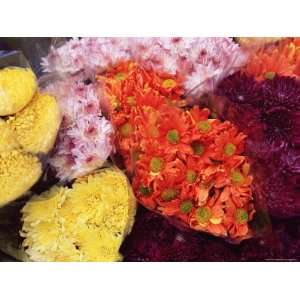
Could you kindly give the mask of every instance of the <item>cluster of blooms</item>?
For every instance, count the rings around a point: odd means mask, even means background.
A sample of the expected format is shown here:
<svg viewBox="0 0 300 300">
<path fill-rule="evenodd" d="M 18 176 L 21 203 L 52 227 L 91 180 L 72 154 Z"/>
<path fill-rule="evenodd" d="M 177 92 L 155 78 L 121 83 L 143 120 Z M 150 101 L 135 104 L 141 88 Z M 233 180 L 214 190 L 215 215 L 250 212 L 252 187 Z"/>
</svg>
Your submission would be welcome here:
<svg viewBox="0 0 300 300">
<path fill-rule="evenodd" d="M 110 154 L 113 148 L 111 137 L 113 133 L 113 129 L 111 123 L 102 116 L 99 100 L 96 93 L 94 84 L 85 84 L 82 80 L 71 77 L 64 80 L 58 81 L 51 84 L 46 87 L 47 92 L 55 96 L 60 106 L 63 116 L 62 123 L 59 132 L 55 148 L 49 161 L 50 165 L 56 170 L 58 177 L 62 180 L 69 180 L 86 174 L 102 166 Z"/>
<path fill-rule="evenodd" d="M 274 43 L 260 49 L 251 56 L 250 55 L 249 60 L 245 68 L 245 72 L 249 75 L 254 76 L 256 80 L 262 80 L 266 78 L 270 78 L 276 74 L 281 76 L 285 76 L 300 77 L 300 38 L 295 39 L 284 39 L 279 41 L 278 43 Z"/>
<path fill-rule="evenodd" d="M 92 38 L 72 39 L 59 48 L 52 47 L 48 56 L 44 58 L 42 64 L 46 72 L 68 73 L 75 74 L 79 72 L 85 73 L 88 77 L 93 75 L 97 72 L 101 72 L 106 70 L 110 66 L 129 59 L 137 62 L 144 67 L 151 70 L 162 73 L 166 72 L 173 75 L 180 74 L 184 79 L 183 85 L 187 93 L 197 97 L 204 93 L 213 91 L 220 80 L 231 74 L 245 64 L 247 56 L 233 40 L 229 38 L 170 38 Z"/>
<path fill-rule="evenodd" d="M 229 122 L 222 122 L 212 116 L 208 109 L 200 109 L 197 105 L 187 111 L 178 106 L 183 104 L 180 97 L 182 93 L 180 81 L 176 78 L 167 74 L 158 76 L 155 72 L 146 70 L 135 63 L 126 62 L 108 70 L 105 76 L 99 75 L 96 80 L 102 85 L 103 97 L 107 98 L 109 113 L 116 130 L 116 148 L 124 158 L 127 170 L 133 174 L 132 183 L 135 194 L 143 205 L 195 230 L 207 232 L 217 236 L 227 237 L 233 240 L 240 240 L 251 236 L 251 230 L 249 224 L 255 213 L 251 188 L 252 178 L 250 174 L 250 165 L 247 158 L 243 156 L 245 135 L 237 130 L 235 126 Z"/>
<path fill-rule="evenodd" d="M 131 230 L 133 223 L 136 207 L 136 203 L 130 186 L 125 175 L 121 172 L 114 168 L 106 168 L 75 180 L 71 187 L 54 186 L 41 194 L 32 196 L 22 209 L 22 226 L 21 235 L 24 239 L 22 244 L 23 248 L 31 261 L 117 261 L 122 259 L 119 249 L 124 238 Z"/>
<path fill-rule="evenodd" d="M 298 78 L 300 64 L 299 57 L 300 49 L 299 40 L 284 40 L 275 45 L 258 51 L 246 67 L 240 72 L 230 76 L 221 83 L 218 90 L 219 95 L 225 96 L 228 100 L 223 111 L 224 118 L 232 121 L 244 132 L 248 135 L 246 149 L 248 154 L 260 161 L 264 168 L 259 187 L 265 195 L 271 214 L 278 217 L 291 217 L 300 215 L 300 82 Z"/>
<path fill-rule="evenodd" d="M 295 261 L 300 260 L 300 219 L 296 219 L 285 221 L 273 220 L 273 230 L 270 234 L 257 238 L 250 239 L 242 241 L 239 245 L 230 244 L 221 239 L 217 239 L 207 235 L 201 235 L 191 231 L 177 229 L 165 218 L 159 215 L 144 209 L 139 209 L 132 232 L 124 242 L 121 248 L 121 252 L 124 257 L 124 261 L 200 261 L 269 261 L 288 260 Z"/>
<path fill-rule="evenodd" d="M 0 193 L 0 206 L 6 205 L 25 195 L 39 179 L 42 174 L 42 164 L 40 160 L 41 154 L 47 155 L 53 147 L 61 121 L 59 108 L 54 97 L 39 92 L 36 77 L 32 70 L 28 68 L 16 67 L 8 67 L 0 70 L 0 184 L 1 188 Z"/>
</svg>

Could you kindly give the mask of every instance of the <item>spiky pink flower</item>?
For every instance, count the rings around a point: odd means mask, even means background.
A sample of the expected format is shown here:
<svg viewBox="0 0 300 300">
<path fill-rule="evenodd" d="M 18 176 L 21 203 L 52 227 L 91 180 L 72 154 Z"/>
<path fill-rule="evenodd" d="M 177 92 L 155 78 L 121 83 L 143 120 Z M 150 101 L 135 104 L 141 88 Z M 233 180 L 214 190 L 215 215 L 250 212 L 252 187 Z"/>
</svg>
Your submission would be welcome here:
<svg viewBox="0 0 300 300">
<path fill-rule="evenodd" d="M 113 148 L 111 137 L 113 133 L 113 129 L 111 123 L 103 117 L 100 108 L 100 102 L 96 94 L 95 88 L 93 84 L 86 85 L 81 81 L 77 81 L 72 77 L 63 81 L 58 81 L 48 86 L 46 89 L 49 93 L 55 96 L 61 108 L 63 119 L 54 151 L 49 161 L 50 165 L 56 170 L 58 177 L 62 180 L 69 180 L 86 174 L 102 166 L 110 154 Z"/>
</svg>

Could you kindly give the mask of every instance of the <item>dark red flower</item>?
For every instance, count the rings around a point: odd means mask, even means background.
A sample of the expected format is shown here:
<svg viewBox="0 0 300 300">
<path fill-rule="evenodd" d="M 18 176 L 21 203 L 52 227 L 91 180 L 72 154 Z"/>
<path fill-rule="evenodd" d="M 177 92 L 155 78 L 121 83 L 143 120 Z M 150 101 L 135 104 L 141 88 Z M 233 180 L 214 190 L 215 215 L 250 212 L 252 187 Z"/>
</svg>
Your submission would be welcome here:
<svg viewBox="0 0 300 300">
<path fill-rule="evenodd" d="M 183 231 L 171 225 L 166 218 L 140 207 L 138 211 L 134 228 L 123 244 L 121 250 L 125 261 L 226 261 L 266 261 L 289 260 L 300 260 L 300 220 L 295 218 L 287 221 L 273 219 L 273 232 L 267 235 L 243 241 L 238 245 L 230 244 L 222 239 L 209 236 L 206 234 L 198 233 L 188 230 Z"/>
<path fill-rule="evenodd" d="M 288 218 L 300 215 L 300 179 L 299 175 L 293 179 L 296 182 L 291 182 L 291 177 L 281 172 L 277 174 L 275 169 L 273 175 L 269 177 L 266 181 L 264 185 L 265 194 L 270 214 L 273 216 L 281 218 Z"/>
<path fill-rule="evenodd" d="M 252 104 L 254 105 L 262 103 L 261 87 L 259 83 L 252 77 L 247 75 L 240 72 L 238 72 L 224 79 L 219 86 L 217 92 L 220 96 L 225 96 L 233 102 L 241 104 Z"/>
<path fill-rule="evenodd" d="M 270 145 L 270 151 L 275 152 L 279 149 L 283 149 L 294 143 L 293 137 L 297 137 L 299 133 L 298 133 L 300 129 L 297 125 L 298 121 L 294 118 L 293 114 L 284 108 L 275 106 L 271 108 L 262 112 L 261 117 L 263 123 L 265 128 L 264 129 L 266 139 Z M 298 143 L 298 138 L 296 138 L 296 143 Z"/>
<path fill-rule="evenodd" d="M 300 83 L 297 79 L 290 77 L 279 76 L 275 76 L 272 80 L 265 80 L 262 84 L 262 93 L 264 101 L 264 106 L 267 110 L 271 108 L 278 107 L 284 108 L 290 110 L 300 110 Z"/>
</svg>

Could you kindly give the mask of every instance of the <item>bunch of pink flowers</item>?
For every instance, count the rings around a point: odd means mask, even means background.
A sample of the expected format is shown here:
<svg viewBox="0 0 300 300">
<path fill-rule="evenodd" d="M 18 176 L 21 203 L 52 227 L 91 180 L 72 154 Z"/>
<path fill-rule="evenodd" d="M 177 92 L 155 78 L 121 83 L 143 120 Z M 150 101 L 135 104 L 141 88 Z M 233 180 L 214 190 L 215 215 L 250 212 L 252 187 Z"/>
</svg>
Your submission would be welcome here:
<svg viewBox="0 0 300 300">
<path fill-rule="evenodd" d="M 110 122 L 102 116 L 100 105 L 95 88 L 93 84 L 86 85 L 81 81 L 76 81 L 74 77 L 52 83 L 46 89 L 49 93 L 55 96 L 61 108 L 63 119 L 54 151 L 49 161 L 50 165 L 56 170 L 58 177 L 62 180 L 69 180 L 86 174 L 102 166 L 110 154 L 113 148 L 112 141 L 113 128 Z"/>
</svg>

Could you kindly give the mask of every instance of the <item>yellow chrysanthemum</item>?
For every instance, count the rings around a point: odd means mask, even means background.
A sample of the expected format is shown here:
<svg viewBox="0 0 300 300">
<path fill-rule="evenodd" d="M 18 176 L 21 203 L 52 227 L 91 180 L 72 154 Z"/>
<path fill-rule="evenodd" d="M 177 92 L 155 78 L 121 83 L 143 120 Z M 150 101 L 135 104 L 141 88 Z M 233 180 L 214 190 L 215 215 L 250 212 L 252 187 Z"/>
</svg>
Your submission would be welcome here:
<svg viewBox="0 0 300 300">
<path fill-rule="evenodd" d="M 0 206 L 4 205 L 16 199 L 21 196 L 30 189 L 33 184 L 37 182 L 42 172 L 41 165 L 37 157 L 30 154 L 25 153 L 19 150 L 14 150 L 10 151 L 6 151 L 0 152 Z"/>
<path fill-rule="evenodd" d="M 33 73 L 31 69 L 12 67 L 0 70 L 0 116 L 5 116 L 14 114 L 24 108 L 30 101 L 35 93 L 37 89 L 37 83 L 35 74 Z"/>
<path fill-rule="evenodd" d="M 10 117 L 8 122 L 15 133 L 19 142 L 25 151 L 33 153 L 48 153 L 51 149 L 53 147 L 60 124 L 60 114 L 58 105 L 55 98 L 47 94 L 37 94 L 31 102 L 21 111 L 14 116 Z"/>
<path fill-rule="evenodd" d="M 30 259 L 34 261 L 118 261 L 122 259 L 119 249 L 124 238 L 132 229 L 136 206 L 133 194 L 124 174 L 115 169 L 104 169 L 83 178 L 77 179 L 71 188 L 55 186 L 48 191 L 38 196 L 34 196 L 23 208 L 23 222 L 22 235 L 24 239 L 23 246 Z"/>
<path fill-rule="evenodd" d="M 11 150 L 19 148 L 20 146 L 17 140 L 16 136 L 10 127 L 5 121 L 0 118 L 0 152 L 7 151 L 11 151 Z"/>
</svg>

